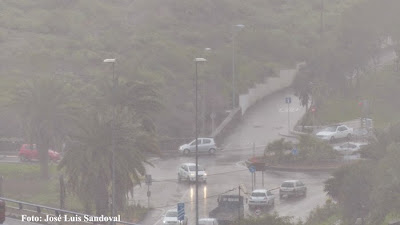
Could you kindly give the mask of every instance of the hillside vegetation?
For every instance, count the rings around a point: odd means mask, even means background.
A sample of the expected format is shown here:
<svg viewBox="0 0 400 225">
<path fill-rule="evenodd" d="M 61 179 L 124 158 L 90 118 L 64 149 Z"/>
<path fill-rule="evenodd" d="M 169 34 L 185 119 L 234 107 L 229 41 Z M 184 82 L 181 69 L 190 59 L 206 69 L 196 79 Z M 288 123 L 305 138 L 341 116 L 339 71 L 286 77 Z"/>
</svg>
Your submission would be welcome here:
<svg viewBox="0 0 400 225">
<path fill-rule="evenodd" d="M 111 66 L 101 62 L 105 58 L 117 57 L 116 73 L 126 80 L 139 80 L 154 83 L 162 95 L 165 108 L 157 120 L 159 132 L 165 136 L 175 137 L 190 136 L 193 131 L 193 94 L 194 58 L 203 56 L 208 59 L 207 64 L 199 68 L 201 85 L 205 85 L 208 91 L 200 94 L 200 101 L 206 101 L 206 108 L 207 125 L 212 108 L 216 112 L 219 122 L 224 116 L 225 110 L 231 108 L 232 44 L 233 24 L 243 23 L 246 27 L 236 36 L 236 54 L 238 86 L 240 94 L 265 76 L 274 76 L 279 68 L 293 67 L 295 62 L 304 60 L 319 40 L 321 0 L 296 1 L 280 0 L 253 0 L 245 1 L 233 0 L 205 1 L 185 0 L 149 0 L 145 1 L 109 0 L 92 1 L 84 0 L 21 0 L 17 1 L 5 0 L 0 2 L 0 48 L 1 100 L 6 100 L 7 92 L 16 88 L 15 84 L 32 77 L 43 74 L 67 77 L 76 87 L 84 90 L 99 77 L 109 75 L 111 71 Z M 324 32 L 333 32 L 342 11 L 360 0 L 325 0 L 324 13 Z M 21 136 L 11 116 L 3 111 L 0 122 L 5 129 L 0 132 L 0 136 Z M 209 52 L 204 52 L 205 47 L 212 48 Z"/>
</svg>

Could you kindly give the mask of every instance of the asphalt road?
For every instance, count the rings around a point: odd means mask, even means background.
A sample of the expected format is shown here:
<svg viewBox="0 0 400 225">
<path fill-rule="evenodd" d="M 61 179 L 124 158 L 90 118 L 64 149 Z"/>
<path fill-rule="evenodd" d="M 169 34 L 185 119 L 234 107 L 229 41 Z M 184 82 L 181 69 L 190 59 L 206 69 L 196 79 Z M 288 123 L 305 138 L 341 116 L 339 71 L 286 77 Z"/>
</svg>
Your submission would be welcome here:
<svg viewBox="0 0 400 225">
<path fill-rule="evenodd" d="M 254 155 L 261 155 L 265 147 L 270 141 L 280 138 L 279 132 L 287 132 L 288 126 L 288 119 L 287 106 L 284 101 L 286 96 L 290 96 L 291 91 L 284 91 L 271 96 L 261 102 L 247 113 L 239 125 L 225 141 L 222 145 L 225 146 L 223 151 L 218 152 L 215 156 L 203 155 L 199 156 L 199 164 L 205 167 L 208 175 L 208 183 L 199 185 L 199 218 L 208 217 L 208 212 L 217 206 L 217 195 L 225 192 L 237 195 L 239 185 L 245 186 L 248 193 L 252 190 L 250 173 L 247 168 L 243 166 L 243 161 Z M 162 216 L 166 210 L 176 208 L 177 202 L 184 202 L 186 214 L 189 219 L 189 224 L 194 224 L 195 218 L 195 185 L 184 182 L 177 183 L 177 168 L 181 163 L 194 162 L 194 157 L 182 156 L 153 160 L 154 168 L 149 166 L 148 171 L 154 180 L 150 188 L 151 193 L 150 204 L 154 209 L 141 224 L 152 225 L 162 224 Z M 326 195 L 323 191 L 323 183 L 331 174 L 323 172 L 306 173 L 300 172 L 281 172 L 267 171 L 264 175 L 264 187 L 268 189 L 278 188 L 284 180 L 293 179 L 300 179 L 308 186 L 308 194 L 306 198 L 284 199 L 280 200 L 275 190 L 276 198 L 275 207 L 268 212 L 276 211 L 283 216 L 292 216 L 296 219 L 305 219 L 311 210 L 318 205 L 323 205 L 326 199 Z M 299 103 L 295 96 L 291 96 L 292 100 L 290 107 L 290 120 L 296 122 L 304 114 L 305 110 Z M 134 189 L 134 197 L 130 202 L 147 206 L 147 186 L 143 185 Z M 262 175 L 259 171 L 256 178 L 256 188 L 262 188 Z M 248 210 L 246 205 L 245 215 L 255 214 Z M 256 146 L 255 151 L 252 146 Z"/>
</svg>

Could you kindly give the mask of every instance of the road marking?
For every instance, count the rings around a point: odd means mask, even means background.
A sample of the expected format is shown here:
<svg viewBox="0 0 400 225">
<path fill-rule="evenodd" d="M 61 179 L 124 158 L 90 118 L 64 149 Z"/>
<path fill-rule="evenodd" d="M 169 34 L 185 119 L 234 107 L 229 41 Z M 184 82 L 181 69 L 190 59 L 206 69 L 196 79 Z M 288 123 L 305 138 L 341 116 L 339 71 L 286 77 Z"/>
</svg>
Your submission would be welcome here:
<svg viewBox="0 0 400 225">
<path fill-rule="evenodd" d="M 282 113 L 287 113 L 288 111 L 287 106 L 286 108 L 284 107 L 281 108 L 280 107 L 278 111 Z M 299 111 L 299 108 L 297 107 L 290 107 L 289 110 L 289 112 L 295 112 Z"/>
</svg>

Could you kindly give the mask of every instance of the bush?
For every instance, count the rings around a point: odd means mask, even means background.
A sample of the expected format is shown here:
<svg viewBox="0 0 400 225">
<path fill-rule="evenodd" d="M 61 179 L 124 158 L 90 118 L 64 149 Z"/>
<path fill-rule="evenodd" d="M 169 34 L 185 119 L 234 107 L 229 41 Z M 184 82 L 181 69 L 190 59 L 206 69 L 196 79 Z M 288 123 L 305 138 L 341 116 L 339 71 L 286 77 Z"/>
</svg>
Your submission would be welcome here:
<svg viewBox="0 0 400 225">
<path fill-rule="evenodd" d="M 339 158 L 339 154 L 328 144 L 310 135 L 300 136 L 300 140 L 298 144 L 295 144 L 289 141 L 285 141 L 284 138 L 274 141 L 268 144 L 264 152 L 264 156 L 266 157 L 266 161 L 273 163 L 302 162 L 311 163 L 320 162 L 335 161 Z M 298 155 L 293 155 L 290 151 L 295 147 L 298 151 Z"/>
</svg>

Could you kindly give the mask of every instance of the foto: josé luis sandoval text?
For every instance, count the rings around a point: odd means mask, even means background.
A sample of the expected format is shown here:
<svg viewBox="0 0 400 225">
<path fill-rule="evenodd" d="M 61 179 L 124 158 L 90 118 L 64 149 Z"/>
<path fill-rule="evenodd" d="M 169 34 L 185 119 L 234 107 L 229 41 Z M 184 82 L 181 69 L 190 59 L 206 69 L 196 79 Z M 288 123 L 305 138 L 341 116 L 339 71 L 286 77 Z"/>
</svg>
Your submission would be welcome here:
<svg viewBox="0 0 400 225">
<path fill-rule="evenodd" d="M 116 222 L 121 221 L 120 216 L 120 215 L 112 217 L 110 216 L 103 216 L 105 215 L 97 216 L 91 216 L 87 215 L 81 216 L 70 216 L 64 215 L 64 221 L 67 222 L 82 222 L 80 221 L 89 222 L 108 222 L 112 221 Z"/>
<path fill-rule="evenodd" d="M 48 222 L 111 222 L 109 221 L 117 222 L 121 221 L 120 215 L 111 217 L 112 216 L 103 216 L 105 215 L 98 216 L 82 215 L 84 216 L 73 215 L 75 216 L 65 215 L 54 216 L 50 215 L 45 215 L 45 217 L 32 215 L 33 216 L 27 215 L 21 215 L 21 220 L 25 222 L 43 222 L 41 221 Z"/>
</svg>

